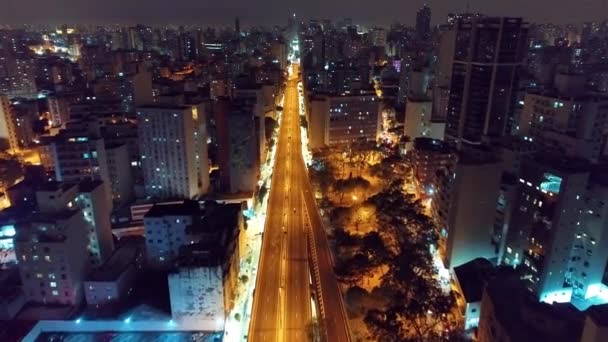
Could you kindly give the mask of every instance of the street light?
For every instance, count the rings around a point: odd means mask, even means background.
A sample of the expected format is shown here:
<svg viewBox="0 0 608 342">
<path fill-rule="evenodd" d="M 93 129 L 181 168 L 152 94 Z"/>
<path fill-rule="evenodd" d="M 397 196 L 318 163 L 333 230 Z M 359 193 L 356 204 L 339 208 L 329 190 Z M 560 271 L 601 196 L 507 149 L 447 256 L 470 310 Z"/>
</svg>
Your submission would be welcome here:
<svg viewBox="0 0 608 342">
<path fill-rule="evenodd" d="M 356 201 L 358 199 L 356 195 L 354 195 L 353 194 L 352 199 Z"/>
</svg>

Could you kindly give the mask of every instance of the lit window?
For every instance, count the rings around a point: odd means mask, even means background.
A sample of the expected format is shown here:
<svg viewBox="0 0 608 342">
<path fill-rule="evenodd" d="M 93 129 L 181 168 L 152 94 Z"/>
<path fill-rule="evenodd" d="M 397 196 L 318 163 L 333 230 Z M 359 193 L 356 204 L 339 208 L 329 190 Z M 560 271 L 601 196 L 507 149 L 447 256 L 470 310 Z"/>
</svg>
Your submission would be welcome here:
<svg viewBox="0 0 608 342">
<path fill-rule="evenodd" d="M 50 287 L 54 287 L 53 288 L 57 287 L 57 283 L 53 281 L 54 282 L 50 282 Z"/>
<path fill-rule="evenodd" d="M 60 293 L 56 290 L 53 290 L 52 293 L 53 296 L 58 296 L 59 294 Z"/>
<path fill-rule="evenodd" d="M 45 257 L 45 261 L 50 262 L 51 262 L 51 260 L 50 256 L 46 255 Z"/>
</svg>

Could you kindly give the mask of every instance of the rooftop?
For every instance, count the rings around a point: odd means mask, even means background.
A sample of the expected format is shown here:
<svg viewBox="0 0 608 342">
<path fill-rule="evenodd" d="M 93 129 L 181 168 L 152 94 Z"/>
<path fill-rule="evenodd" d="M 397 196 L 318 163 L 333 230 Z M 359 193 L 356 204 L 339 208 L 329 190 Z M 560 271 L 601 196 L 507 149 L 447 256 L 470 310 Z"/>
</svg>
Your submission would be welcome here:
<svg viewBox="0 0 608 342">
<path fill-rule="evenodd" d="M 139 255 L 144 252 L 145 246 L 145 240 L 142 236 L 137 239 L 133 239 L 117 248 L 114 252 L 102 266 L 92 271 L 86 279 L 86 281 L 115 281 L 130 265 L 134 264 Z"/>
<path fill-rule="evenodd" d="M 63 191 L 63 192 L 67 191 L 76 185 L 73 184 L 56 181 L 50 181 L 52 182 L 47 182 L 43 183 L 36 187 L 36 191 L 47 192 Z"/>
<path fill-rule="evenodd" d="M 103 185 L 103 181 L 99 180 L 84 180 L 78 183 L 78 191 L 82 193 L 88 193 L 93 191 L 99 187 Z"/>
<path fill-rule="evenodd" d="M 591 170 L 591 165 L 586 159 L 571 157 L 567 157 L 560 154 L 554 154 L 545 152 L 541 153 L 540 152 L 529 156 L 526 160 L 533 163 L 543 165 L 565 174 L 570 174 L 590 172 Z"/>
<path fill-rule="evenodd" d="M 604 304 L 602 305 L 595 305 L 590 307 L 587 311 L 588 316 L 593 320 L 593 322 L 600 326 L 604 327 L 608 326 L 608 304 Z"/>
<path fill-rule="evenodd" d="M 466 302 L 469 303 L 477 302 L 481 301 L 483 290 L 487 281 L 494 269 L 492 263 L 486 259 L 482 258 L 478 258 L 454 268 L 454 272 L 463 295 Z"/>
<path fill-rule="evenodd" d="M 523 285 L 515 269 L 501 268 L 493 279 L 489 281 L 486 291 L 493 306 L 496 320 L 513 341 L 578 341 L 582 329 L 583 315 L 570 305 L 551 305 L 537 300 Z"/>
<path fill-rule="evenodd" d="M 146 214 L 145 218 L 153 217 L 174 216 L 186 216 L 191 215 L 202 214 L 203 212 L 198 202 L 190 200 L 186 200 L 180 203 L 160 204 L 154 204 Z"/>
<path fill-rule="evenodd" d="M 190 107 L 182 105 L 169 104 L 163 103 L 158 103 L 154 104 L 144 105 L 137 107 L 137 110 L 148 109 L 153 109 L 164 110 L 169 109 L 182 110 L 189 109 Z"/>
<path fill-rule="evenodd" d="M 420 137 L 415 139 L 414 140 L 414 147 L 416 150 L 431 151 L 442 153 L 450 153 L 451 151 L 447 144 L 440 140 L 430 138 Z"/>
</svg>

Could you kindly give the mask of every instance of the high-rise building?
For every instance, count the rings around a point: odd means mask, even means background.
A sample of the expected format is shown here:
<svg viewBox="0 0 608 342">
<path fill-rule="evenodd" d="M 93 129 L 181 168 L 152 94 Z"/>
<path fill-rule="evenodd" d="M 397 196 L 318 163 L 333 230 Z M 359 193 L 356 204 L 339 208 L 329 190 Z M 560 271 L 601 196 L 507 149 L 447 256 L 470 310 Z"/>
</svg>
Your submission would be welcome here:
<svg viewBox="0 0 608 342">
<path fill-rule="evenodd" d="M 410 139 L 406 146 L 407 151 L 411 149 L 416 138 L 422 137 L 441 140 L 444 138 L 445 122 L 441 120 L 433 120 L 432 111 L 432 102 L 430 98 L 424 97 L 408 96 L 406 108 L 404 130 L 404 135 Z"/>
<path fill-rule="evenodd" d="M 444 250 L 443 255 L 446 267 L 451 268 L 461 265 L 474 259 L 480 257 L 495 261 L 497 254 L 492 243 L 492 237 L 494 221 L 502 171 L 502 164 L 490 151 L 484 148 L 471 148 L 459 154 L 455 165 L 441 170 L 438 177 L 432 202 L 433 217 L 441 230 L 443 238 L 442 246 Z"/>
<path fill-rule="evenodd" d="M 156 198 L 183 198 L 190 199 L 207 192 L 209 185 L 209 169 L 206 142 L 207 138 L 205 114 L 200 105 L 159 105 L 140 106 L 137 111 L 138 125 L 138 136 L 146 194 Z"/>
<path fill-rule="evenodd" d="M 375 95 L 350 95 L 336 96 L 317 94 L 309 99 L 307 119 L 311 126 L 308 132 L 313 149 L 336 144 L 349 144 L 360 140 L 371 141 L 376 141 L 379 137 L 381 126 L 380 99 Z"/>
<path fill-rule="evenodd" d="M 110 209 L 102 182 L 96 181 L 86 181 L 78 184 L 71 184 L 59 182 L 52 182 L 35 185 L 35 198 L 29 198 L 36 203 L 32 209 L 25 202 L 5 215 L 13 216 L 10 220 L 15 225 L 15 252 L 19 261 L 18 265 L 24 287 L 24 293 L 28 301 L 40 304 L 78 305 L 83 297 L 82 281 L 90 267 L 99 266 L 113 251 L 113 239 L 109 219 Z"/>
<path fill-rule="evenodd" d="M 370 41 L 373 46 L 383 47 L 386 45 L 386 41 L 387 35 L 385 28 L 375 27 L 370 30 L 369 36 L 370 34 Z"/>
<path fill-rule="evenodd" d="M 70 116 L 70 98 L 66 96 L 57 96 L 55 95 L 47 97 L 47 101 L 50 117 L 50 126 L 57 127 L 61 126 L 69 120 Z"/>
<path fill-rule="evenodd" d="M 121 71 L 114 75 L 107 75 L 102 78 L 96 79 L 91 85 L 96 98 L 100 100 L 120 100 L 122 103 L 122 108 L 124 112 L 134 112 L 136 107 L 153 103 L 152 78 L 152 73 L 140 64 L 134 64 L 132 69 L 127 72 Z"/>
<path fill-rule="evenodd" d="M 106 139 L 101 137 L 100 123 L 102 119 L 94 117 L 88 117 L 86 121 L 69 121 L 67 129 L 61 131 L 58 135 L 44 140 L 49 140 L 48 151 L 40 151 L 45 166 L 54 168 L 56 179 L 60 181 L 77 182 L 83 180 L 101 180 L 107 188 L 108 199 L 117 204 L 121 204 L 132 198 L 133 192 L 132 158 L 130 149 L 127 143 L 132 142 L 126 134 L 117 138 L 112 136 L 113 130 L 103 130 L 110 138 L 111 143 L 106 143 Z M 53 160 L 47 161 L 47 157 Z M 106 127 L 113 127 L 113 124 Z M 139 159 L 137 156 L 136 163 Z"/>
<path fill-rule="evenodd" d="M 86 232 L 84 219 L 80 210 L 65 208 L 54 212 L 44 213 L 33 216 L 29 222 L 17 225 L 17 235 L 15 239 L 15 252 L 19 261 L 19 267 L 25 296 L 28 301 L 40 304 L 60 304 L 77 305 L 83 298 L 82 282 L 88 267 L 88 260 Z"/>
<path fill-rule="evenodd" d="M 608 292 L 608 204 L 608 173 L 605 167 L 598 167 L 592 170 L 584 199 L 584 204 L 580 225 L 576 225 L 575 239 L 572 248 L 567 274 L 567 281 L 572 287 L 573 305 L 594 297 L 604 297 Z"/>
<path fill-rule="evenodd" d="M 265 124 L 264 99 L 262 87 L 261 85 L 254 85 L 256 86 L 240 87 L 234 90 L 234 102 L 243 104 L 247 108 L 251 107 L 254 115 L 256 134 L 258 137 L 256 144 L 258 150 L 259 164 L 265 163 L 266 157 L 266 145 Z"/>
<path fill-rule="evenodd" d="M 114 249 L 114 244 L 110 220 L 110 216 L 112 207 L 108 202 L 107 188 L 100 180 L 86 180 L 78 183 L 77 194 L 73 201 L 75 207 L 80 208 L 88 227 L 88 246 L 89 260 L 93 267 L 97 267 L 104 263 L 107 258 L 111 255 Z"/>
<path fill-rule="evenodd" d="M 240 20 L 237 16 L 235 19 L 235 33 L 237 33 L 237 35 L 240 35 L 241 31 L 240 22 Z"/>
<path fill-rule="evenodd" d="M 200 206 L 198 202 L 189 200 L 176 204 L 163 204 L 155 205 L 144 215 L 144 224 L 146 240 L 146 255 L 148 263 L 151 267 L 168 269 L 172 266 L 175 260 L 179 255 L 180 248 L 185 245 L 198 241 L 197 233 L 192 228 L 198 227 L 204 215 L 204 211 Z"/>
<path fill-rule="evenodd" d="M 514 104 L 514 89 L 517 84 L 517 74 L 527 50 L 526 41 L 528 26 L 521 18 L 479 18 L 472 21 L 459 21 L 455 27 L 455 50 L 453 58 L 450 91 L 447 111 L 446 140 L 456 145 L 464 143 L 478 144 L 491 139 L 504 136 L 511 124 L 511 115 Z"/>
<path fill-rule="evenodd" d="M 35 188 L 35 193 L 37 208 L 40 212 L 46 213 L 50 213 L 66 209 L 80 209 L 81 213 L 84 218 L 84 222 L 81 228 L 86 232 L 87 248 L 87 254 L 86 258 L 93 267 L 101 265 L 108 256 L 112 253 L 114 246 L 109 216 L 111 211 L 111 206 L 109 202 L 106 187 L 101 181 L 97 181 L 85 180 L 78 183 L 52 182 L 44 184 Z"/>
<path fill-rule="evenodd" d="M 522 163 L 519 176 L 519 189 L 517 198 L 513 206 L 510 225 L 506 240 L 506 249 L 502 263 L 509 265 L 520 265 L 527 286 L 539 299 L 550 303 L 554 301 L 561 302 L 571 301 L 572 287 L 564 285 L 571 256 L 571 250 L 577 230 L 582 220 L 582 212 L 585 206 L 584 200 L 590 172 L 588 162 L 582 159 L 576 159 L 545 153 L 540 153 L 525 159 Z"/>
<path fill-rule="evenodd" d="M 199 326 L 204 326 L 206 330 L 222 330 L 226 317 L 234 306 L 234 300 L 238 283 L 239 265 L 239 259 L 244 254 L 242 249 L 244 222 L 242 211 L 244 207 L 240 204 L 218 204 L 214 202 L 206 202 L 202 211 L 204 215 L 196 225 L 188 228 L 190 234 L 195 235 L 195 240 L 189 242 L 181 248 L 180 253 L 175 263 L 176 267 L 169 273 L 168 278 L 172 317 L 176 322 L 185 323 L 195 323 Z"/>
<path fill-rule="evenodd" d="M 286 70 L 287 68 L 287 61 L 288 63 L 287 56 L 287 45 L 284 40 L 280 39 L 281 40 L 273 40 L 271 44 L 271 52 L 276 61 L 282 70 Z"/>
<path fill-rule="evenodd" d="M 12 109 L 14 114 L 15 124 L 14 123 L 15 133 L 19 148 L 27 148 L 32 145 L 34 138 L 33 124 L 38 118 L 39 110 L 37 101 L 23 101 L 17 105 L 13 105 Z"/>
<path fill-rule="evenodd" d="M 424 6 L 417 11 L 416 18 L 416 32 L 417 38 L 423 41 L 429 39 L 431 30 L 431 11 L 430 7 L 425 3 Z"/>
<path fill-rule="evenodd" d="M 108 169 L 108 173 L 110 181 L 113 201 L 118 204 L 123 204 L 128 202 L 133 199 L 134 193 L 134 178 L 131 166 L 131 156 L 130 156 L 127 144 L 114 143 L 105 145 Z"/>
<path fill-rule="evenodd" d="M 220 183 L 220 190 L 232 193 L 250 193 L 255 190 L 259 176 L 260 154 L 260 125 L 255 123 L 260 119 L 256 116 L 254 103 L 243 98 L 231 100 L 225 98 L 221 98 L 213 104 L 214 119 L 216 128 L 215 134 L 218 148 L 218 160 Z"/>
<path fill-rule="evenodd" d="M 328 114 L 330 109 L 329 106 L 329 100 L 327 96 L 319 95 L 313 95 L 308 98 L 308 104 L 306 112 L 308 127 L 309 148 L 314 149 L 319 149 L 327 146 L 329 139 L 329 132 L 328 130 L 330 117 Z"/>
<path fill-rule="evenodd" d="M 557 74 L 556 79 L 556 90 L 529 92 L 525 96 L 524 105 L 516 131 L 520 135 L 544 148 L 549 149 L 568 156 L 584 158 L 594 162 L 600 158 L 608 124 L 608 98 L 591 94 L 584 93 L 585 75 L 569 75 Z"/>
<path fill-rule="evenodd" d="M 425 137 L 415 138 L 413 142 L 414 149 L 411 153 L 411 160 L 414 177 L 414 181 L 418 198 L 432 198 L 436 191 L 435 186 L 435 182 L 437 173 L 453 165 L 456 157 L 455 153 L 451 150 L 447 144 L 442 141 Z"/>
<path fill-rule="evenodd" d="M 0 148 L 8 150 L 15 153 L 18 148 L 18 141 L 15 126 L 15 120 L 11 106 L 8 97 L 0 93 Z"/>
<path fill-rule="evenodd" d="M 109 188 L 110 179 L 107 166 L 107 158 L 105 148 L 104 139 L 98 137 L 90 136 L 86 134 L 78 135 L 76 131 L 66 132 L 54 138 L 52 144 L 52 154 L 54 162 L 55 172 L 55 176 L 58 181 L 75 182 L 83 180 L 102 180 Z"/>
<path fill-rule="evenodd" d="M 18 57 L 11 53 L 3 54 L 0 53 L 0 93 L 6 94 L 12 97 L 16 97 L 35 98 L 37 95 L 37 89 L 35 81 L 35 61 L 34 59 Z"/>
</svg>

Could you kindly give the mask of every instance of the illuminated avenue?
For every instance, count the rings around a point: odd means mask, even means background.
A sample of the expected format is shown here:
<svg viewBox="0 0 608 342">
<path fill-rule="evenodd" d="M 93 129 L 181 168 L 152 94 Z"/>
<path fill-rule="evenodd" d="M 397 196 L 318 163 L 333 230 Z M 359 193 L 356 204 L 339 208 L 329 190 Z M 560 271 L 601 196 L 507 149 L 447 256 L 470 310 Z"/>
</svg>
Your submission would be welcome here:
<svg viewBox="0 0 608 342">
<path fill-rule="evenodd" d="M 321 297 L 317 298 L 323 307 L 321 314 L 325 316 L 327 339 L 331 341 L 349 341 L 347 324 L 340 293 L 333 271 L 330 251 L 316 206 L 302 156 L 298 94 L 299 66 L 295 63 L 286 84 L 284 108 L 278 143 L 266 224 L 263 240 L 249 337 L 253 341 L 307 341 L 313 332 L 311 312 L 312 311 L 311 280 L 315 283 L 320 280 Z M 309 265 L 309 259 L 316 263 L 317 273 Z M 313 249 L 307 247 L 310 240 L 315 246 L 315 253 L 309 253 Z"/>
</svg>

